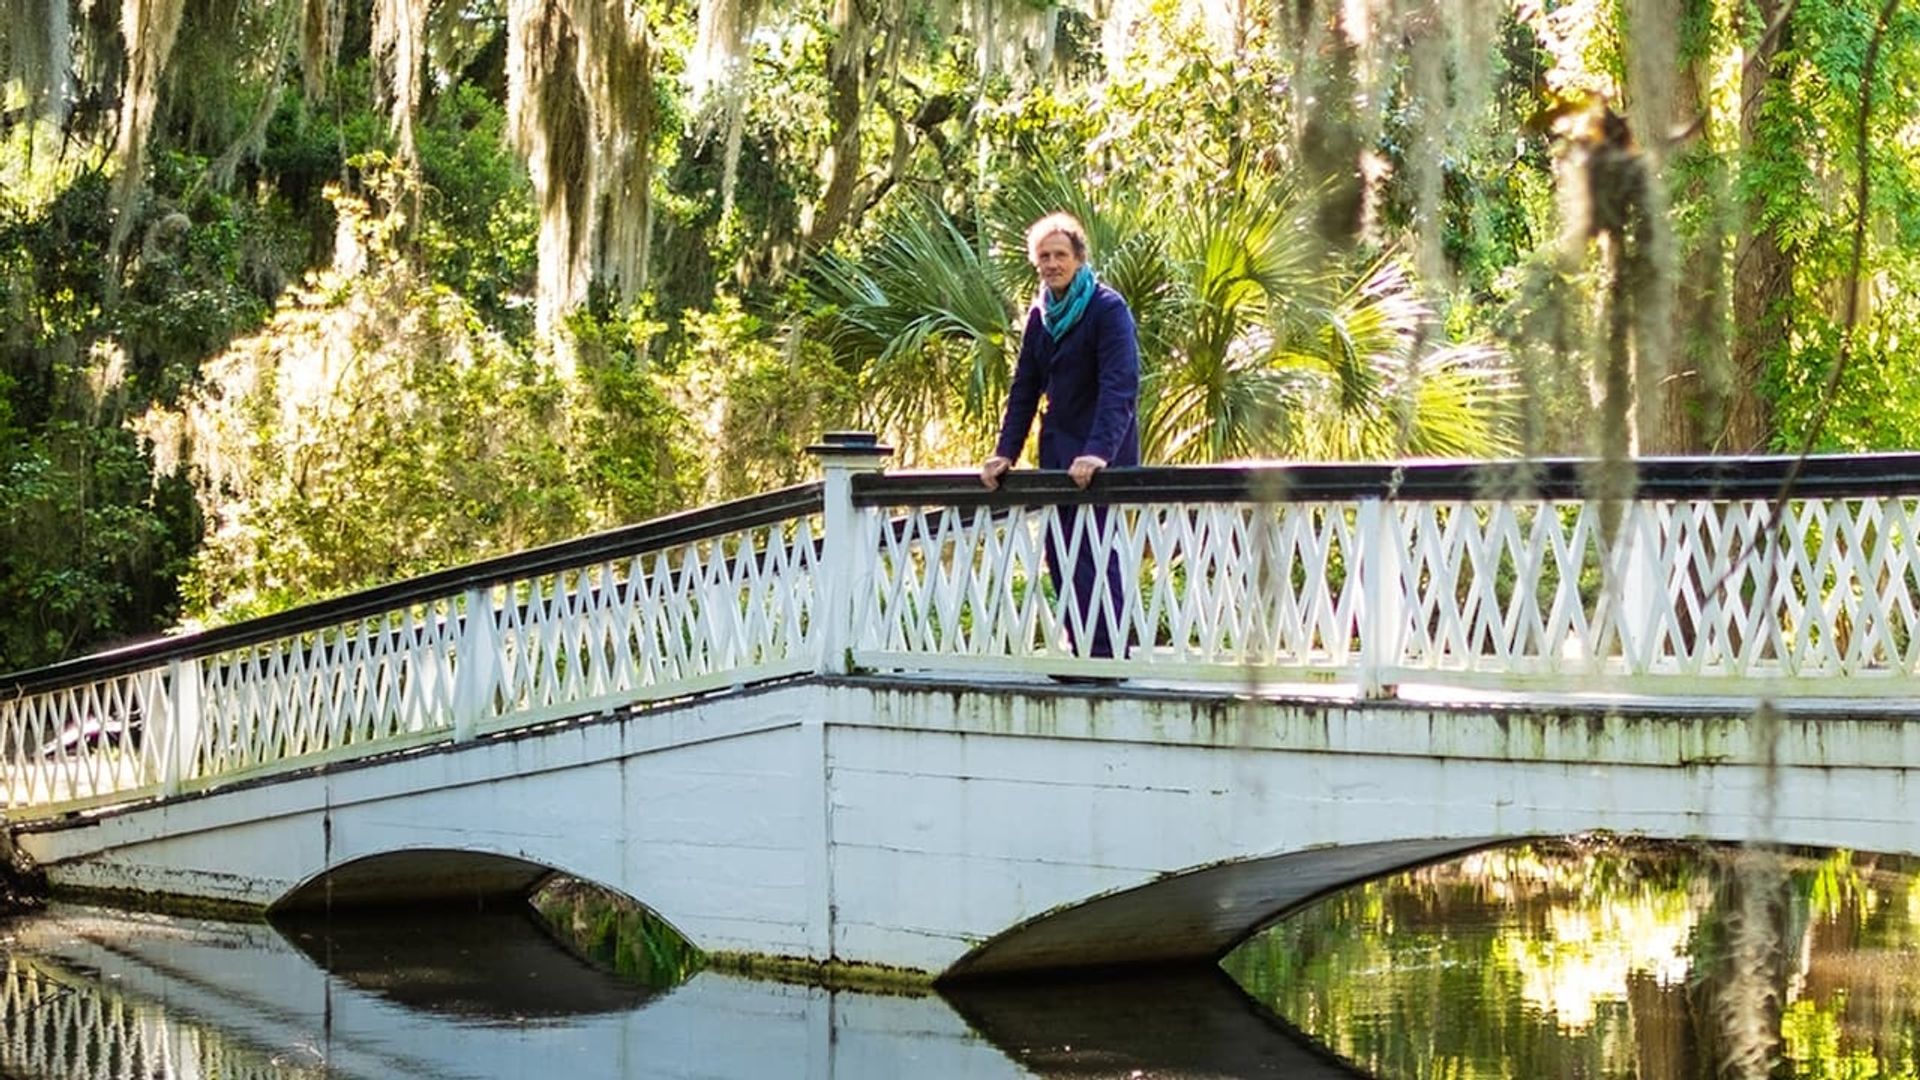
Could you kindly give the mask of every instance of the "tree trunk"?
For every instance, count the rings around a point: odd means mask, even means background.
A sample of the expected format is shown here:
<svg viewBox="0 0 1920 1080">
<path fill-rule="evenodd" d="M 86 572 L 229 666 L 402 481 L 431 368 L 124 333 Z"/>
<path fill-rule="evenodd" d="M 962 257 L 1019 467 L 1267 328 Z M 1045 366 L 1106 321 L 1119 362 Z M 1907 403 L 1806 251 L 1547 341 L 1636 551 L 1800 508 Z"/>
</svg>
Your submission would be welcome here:
<svg viewBox="0 0 1920 1080">
<path fill-rule="evenodd" d="M 864 101 L 864 71 L 866 60 L 868 28 L 858 0 L 836 0 L 832 17 L 836 35 L 828 58 L 828 94 L 829 144 L 821 166 L 825 187 L 805 229 L 806 246 L 814 251 L 830 245 L 850 216 L 861 166 L 860 124 Z"/>
<path fill-rule="evenodd" d="M 1360 163 L 1367 146 L 1356 110 L 1358 47 L 1352 37 L 1343 8 L 1332 4 L 1325 16 L 1317 15 L 1317 4 L 1302 4 L 1302 23 L 1316 16 L 1330 19 L 1325 30 L 1311 29 L 1308 33 L 1325 34 L 1323 50 L 1308 62 L 1315 66 L 1307 77 L 1313 89 L 1300 128 L 1300 155 L 1311 189 L 1320 193 L 1315 222 L 1318 236 L 1331 251 L 1347 251 L 1359 240 L 1364 224 L 1366 192 Z"/>
<path fill-rule="evenodd" d="M 1770 362 L 1781 355 L 1789 344 L 1794 255 L 1783 243 L 1777 229 L 1761 220 L 1769 192 L 1756 189 L 1746 197 L 1734 257 L 1732 309 L 1733 329 L 1730 394 L 1720 447 L 1737 454 L 1765 450 L 1774 435 L 1770 405 L 1760 391 Z M 1760 0 L 1749 10 L 1756 12 L 1761 25 L 1755 47 L 1749 53 L 1743 77 L 1740 139 L 1743 159 L 1750 168 L 1770 154 L 1789 153 L 1787 140 L 1768 139 L 1771 123 L 1767 115 L 1774 95 L 1786 93 L 1791 69 L 1778 61 L 1790 42 L 1790 26 L 1769 33 L 1792 0 Z"/>
<path fill-rule="evenodd" d="M 1661 454 L 1698 454 L 1710 451 L 1725 423 L 1730 385 L 1724 311 L 1724 261 L 1726 240 L 1722 212 L 1722 178 L 1712 146 L 1711 120 L 1702 90 L 1708 75 L 1704 43 L 1684 43 L 1685 54 L 1675 88 L 1669 129 L 1688 131 L 1685 142 L 1670 159 L 1668 172 L 1680 179 L 1669 195 L 1674 219 L 1698 221 L 1697 231 L 1679 235 L 1678 272 L 1675 278 L 1670 339 L 1673 353 L 1667 371 L 1660 429 L 1647 434 L 1649 452 Z M 1674 24 L 1684 26 L 1695 19 L 1686 9 L 1704 7 L 1706 0 L 1681 0 Z"/>
</svg>

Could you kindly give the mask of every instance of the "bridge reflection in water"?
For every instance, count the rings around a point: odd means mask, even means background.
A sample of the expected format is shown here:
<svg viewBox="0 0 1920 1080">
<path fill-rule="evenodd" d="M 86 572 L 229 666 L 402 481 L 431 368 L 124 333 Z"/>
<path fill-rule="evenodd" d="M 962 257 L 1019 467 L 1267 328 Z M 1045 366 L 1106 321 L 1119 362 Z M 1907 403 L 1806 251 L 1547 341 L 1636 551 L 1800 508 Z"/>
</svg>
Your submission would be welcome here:
<svg viewBox="0 0 1920 1080">
<path fill-rule="evenodd" d="M 1327 1061 L 1264 1015 L 1219 970 L 1013 988 L 971 987 L 953 997 L 866 994 L 753 980 L 707 971 L 679 986 L 656 991 L 597 971 L 557 944 L 531 917 L 517 913 L 436 918 L 399 933 L 312 922 L 287 929 L 59 905 L 10 926 L 0 998 L 0 1075 L 21 1080 L 295 1080 L 309 1077 L 388 1078 L 812 1077 L 830 1080 L 906 1077 L 1125 1076 L 1137 1068 L 1157 1077 L 1267 1076 L 1330 1080 L 1358 1075 Z"/>
</svg>

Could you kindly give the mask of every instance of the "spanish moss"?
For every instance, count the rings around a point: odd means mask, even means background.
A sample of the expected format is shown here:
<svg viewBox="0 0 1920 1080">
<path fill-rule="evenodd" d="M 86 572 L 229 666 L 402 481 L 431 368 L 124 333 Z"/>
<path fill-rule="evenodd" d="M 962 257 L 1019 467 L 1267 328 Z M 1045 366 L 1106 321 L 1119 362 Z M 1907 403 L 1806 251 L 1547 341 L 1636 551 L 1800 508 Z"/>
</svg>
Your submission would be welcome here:
<svg viewBox="0 0 1920 1080">
<path fill-rule="evenodd" d="M 341 0 L 304 0 L 301 23 L 300 54 L 303 93 L 310 100 L 320 100 L 326 92 L 340 50 L 344 21 Z"/>
<path fill-rule="evenodd" d="M 374 0 L 372 28 L 377 91 L 389 108 L 390 125 L 398 143 L 401 159 L 412 163 L 417 159 L 414 126 L 422 88 L 429 0 Z"/>
<path fill-rule="evenodd" d="M 112 191 L 113 226 L 108 256 L 109 268 L 116 267 L 134 223 L 134 204 L 144 182 L 147 143 L 157 115 L 162 84 L 185 8 L 185 0 L 122 0 L 121 20 L 126 62 L 114 156 L 117 168 Z"/>
<path fill-rule="evenodd" d="M 0 118 L 7 116 L 9 84 L 17 87 L 22 100 L 22 116 L 26 121 L 49 120 L 57 126 L 64 124 L 69 95 L 66 84 L 71 63 L 71 31 L 66 0 L 0 0 Z M 0 130 L 8 126 L 0 120 Z"/>
</svg>

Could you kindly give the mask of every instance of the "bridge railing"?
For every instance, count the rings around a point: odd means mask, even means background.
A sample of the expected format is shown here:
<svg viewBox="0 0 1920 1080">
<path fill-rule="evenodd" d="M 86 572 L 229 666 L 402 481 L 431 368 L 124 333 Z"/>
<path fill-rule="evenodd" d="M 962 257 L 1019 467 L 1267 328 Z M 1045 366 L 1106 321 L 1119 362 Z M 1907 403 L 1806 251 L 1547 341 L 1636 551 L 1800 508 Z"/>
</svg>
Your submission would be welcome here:
<svg viewBox="0 0 1920 1080">
<path fill-rule="evenodd" d="M 1787 459 L 1674 459 L 1639 462 L 1629 498 L 1595 499 L 1589 464 L 1561 461 L 1112 469 L 1082 492 L 1058 474 L 1015 473 L 993 494 L 971 473 L 881 473 L 882 447 L 845 437 L 824 447 L 825 481 L 485 562 L 245 623 L 0 677 L 0 793 L 16 818 L 199 788 L 215 783 L 809 671 L 885 670 L 1349 683 L 1371 695 L 1401 684 L 1679 694 L 1863 697 L 1920 695 L 1920 455 Z"/>
<path fill-rule="evenodd" d="M 0 778 L 10 816 L 50 814 L 91 804 L 186 791 L 225 779 L 393 750 L 622 705 L 812 670 L 818 666 L 816 595 L 822 485 L 815 483 L 484 562 L 217 630 L 165 639 L 0 679 Z"/>
<path fill-rule="evenodd" d="M 1081 493 L 1063 475 L 1013 474 L 1000 495 L 983 492 L 974 473 L 861 475 L 852 486 L 873 553 L 856 613 L 854 661 L 872 669 L 1026 670 L 1062 674 L 1351 682 L 1371 694 L 1405 682 L 1488 688 L 1825 697 L 1908 696 L 1920 690 L 1920 455 L 1810 459 L 1654 459 L 1637 463 L 1627 499 L 1597 499 L 1594 464 L 1566 461 L 1111 470 Z"/>
</svg>

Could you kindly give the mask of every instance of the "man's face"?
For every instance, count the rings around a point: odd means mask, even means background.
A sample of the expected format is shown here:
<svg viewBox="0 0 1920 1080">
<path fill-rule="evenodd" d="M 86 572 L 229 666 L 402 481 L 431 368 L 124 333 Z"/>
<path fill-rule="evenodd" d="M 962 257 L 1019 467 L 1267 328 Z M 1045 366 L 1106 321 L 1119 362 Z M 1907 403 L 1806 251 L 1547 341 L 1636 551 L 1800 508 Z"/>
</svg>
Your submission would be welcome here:
<svg viewBox="0 0 1920 1080">
<path fill-rule="evenodd" d="M 1053 292 L 1060 293 L 1067 289 L 1082 262 L 1075 254 L 1072 243 L 1065 234 L 1056 232 L 1049 235 L 1039 242 L 1034 251 L 1034 264 L 1043 283 Z"/>
</svg>

